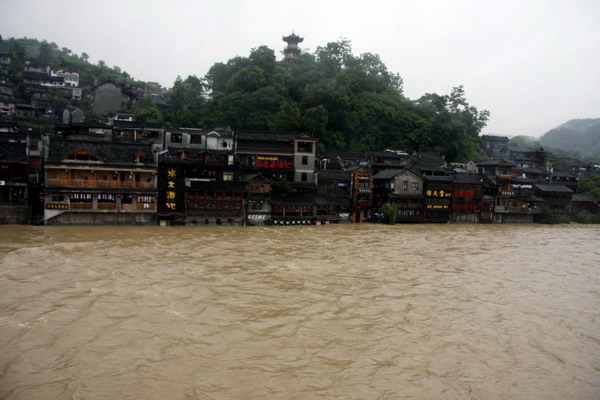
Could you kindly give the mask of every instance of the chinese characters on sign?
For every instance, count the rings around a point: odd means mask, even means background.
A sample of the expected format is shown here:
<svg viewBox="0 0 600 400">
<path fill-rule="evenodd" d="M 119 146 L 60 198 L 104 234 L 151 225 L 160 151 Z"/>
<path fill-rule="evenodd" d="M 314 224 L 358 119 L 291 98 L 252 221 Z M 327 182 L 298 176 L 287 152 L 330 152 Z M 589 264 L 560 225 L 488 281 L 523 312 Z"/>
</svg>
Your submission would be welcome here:
<svg viewBox="0 0 600 400">
<path fill-rule="evenodd" d="M 428 204 L 426 208 L 429 209 L 447 209 L 449 208 L 447 204 L 440 205 L 436 204 Z"/>
<path fill-rule="evenodd" d="M 447 198 L 452 197 L 452 194 L 450 192 L 442 190 L 428 190 L 427 189 L 426 194 L 428 197 L 432 197 Z"/>
<path fill-rule="evenodd" d="M 469 191 L 457 190 L 454 194 L 455 197 L 474 197 L 474 193 L 473 191 Z"/>
<path fill-rule="evenodd" d="M 256 167 L 260 168 L 275 169 L 292 169 L 292 162 L 288 162 L 280 160 L 276 157 L 256 157 Z"/>
<path fill-rule="evenodd" d="M 453 205 L 453 210 L 479 210 L 481 206 L 477 205 Z"/>
<path fill-rule="evenodd" d="M 159 182 L 160 186 L 158 207 L 161 212 L 179 212 L 183 211 L 183 196 L 182 191 L 183 179 L 182 181 L 183 174 L 177 166 L 170 166 L 166 165 L 159 168 Z"/>
</svg>

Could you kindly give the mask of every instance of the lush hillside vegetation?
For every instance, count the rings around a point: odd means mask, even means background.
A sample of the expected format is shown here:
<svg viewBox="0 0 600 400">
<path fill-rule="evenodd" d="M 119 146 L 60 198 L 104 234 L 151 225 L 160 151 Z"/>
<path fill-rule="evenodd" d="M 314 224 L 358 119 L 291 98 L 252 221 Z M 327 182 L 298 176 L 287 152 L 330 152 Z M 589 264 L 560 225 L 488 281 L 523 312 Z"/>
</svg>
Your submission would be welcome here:
<svg viewBox="0 0 600 400">
<path fill-rule="evenodd" d="M 307 131 L 318 137 L 322 148 L 355 151 L 371 149 L 395 148 L 410 151 L 433 151 L 444 155 L 448 161 L 466 161 L 480 156 L 479 135 L 489 116 L 488 111 L 481 111 L 468 103 L 462 86 L 457 86 L 448 94 L 427 94 L 414 101 L 405 97 L 402 90 L 402 80 L 398 74 L 389 71 L 379 56 L 369 53 L 354 55 L 349 41 L 341 40 L 318 48 L 313 54 L 301 54 L 298 59 L 287 61 L 276 61 L 275 52 L 265 46 L 252 49 L 247 57 L 235 57 L 224 63 L 216 62 L 204 77 L 191 76 L 177 79 L 166 95 L 166 106 L 159 109 L 147 98 L 131 110 L 149 122 L 161 122 L 174 127 L 211 127 L 223 123 L 237 129 L 284 131 Z M 109 80 L 128 85 L 139 84 L 117 66 L 110 68 L 101 60 L 96 66 L 89 63 L 87 54 L 78 55 L 53 43 L 31 39 L 12 39 L 1 43 L 0 52 L 11 53 L 15 62 L 11 65 L 13 85 L 22 85 L 17 73 L 26 60 L 60 69 L 78 72 L 85 95 L 96 84 Z M 86 108 L 85 99 L 80 106 Z"/>
<path fill-rule="evenodd" d="M 455 87 L 450 94 L 428 94 L 415 101 L 403 96 L 401 76 L 389 71 L 378 55 L 367 53 L 357 56 L 352 53 L 350 41 L 341 40 L 318 48 L 314 54 L 303 54 L 296 60 L 277 62 L 274 51 L 264 46 L 252 49 L 248 57 L 235 57 L 224 63 L 215 63 L 203 79 L 192 76 L 176 81 L 168 96 L 165 120 L 176 126 L 208 126 L 225 123 L 239 129 L 307 131 L 320 138 L 321 145 L 329 149 L 357 150 L 395 148 L 411 151 L 434 151 L 445 155 L 448 160 L 467 160 L 479 155 L 479 134 L 490 114 L 486 111 L 479 111 L 468 103 L 462 86 Z"/>
</svg>

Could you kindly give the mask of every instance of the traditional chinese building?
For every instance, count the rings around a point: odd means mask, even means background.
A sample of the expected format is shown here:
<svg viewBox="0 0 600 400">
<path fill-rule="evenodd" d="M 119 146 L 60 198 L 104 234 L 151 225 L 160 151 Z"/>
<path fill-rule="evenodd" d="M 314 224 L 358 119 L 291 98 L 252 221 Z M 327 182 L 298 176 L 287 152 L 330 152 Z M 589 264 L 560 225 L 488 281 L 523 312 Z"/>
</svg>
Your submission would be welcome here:
<svg viewBox="0 0 600 400">
<path fill-rule="evenodd" d="M 28 222 L 28 170 L 27 147 L 25 140 L 17 142 L 2 141 L 0 136 L 0 224 L 23 224 Z"/>
<path fill-rule="evenodd" d="M 45 163 L 44 224 L 49 225 L 65 224 L 90 225 L 100 224 L 119 225 L 156 225 L 157 184 L 156 153 L 158 149 L 150 142 L 116 142 L 112 140 L 51 137 L 49 144 L 49 152 Z"/>
<path fill-rule="evenodd" d="M 288 182 L 296 184 L 300 187 L 307 186 L 315 186 L 316 160 L 316 147 L 317 139 L 306 133 L 269 132 L 239 131 L 236 135 L 236 152 L 237 162 L 246 174 L 261 173 L 264 177 L 274 180 L 284 179 Z"/>
<path fill-rule="evenodd" d="M 303 225 L 324 224 L 344 222 L 348 222 L 349 206 L 347 202 L 327 196 L 319 194 L 287 194 L 281 193 L 272 195 L 272 214 L 271 218 L 274 225 Z"/>
<path fill-rule="evenodd" d="M 477 223 L 481 222 L 481 214 L 483 203 L 483 177 L 467 173 L 456 173 L 454 176 L 454 182 L 452 200 L 452 212 L 451 221 L 455 223 Z"/>
<path fill-rule="evenodd" d="M 544 200 L 544 207 L 561 212 L 565 214 L 569 214 L 572 200 L 573 191 L 564 185 L 556 184 L 535 184 L 535 194 Z"/>
<path fill-rule="evenodd" d="M 352 173 L 351 200 L 351 205 L 352 221 L 355 223 L 360 223 L 365 221 L 369 216 L 372 207 L 373 195 L 373 172 L 368 168 L 360 166 L 356 166 L 348 169 L 348 171 Z"/>
<path fill-rule="evenodd" d="M 228 128 L 217 128 L 210 130 L 180 128 L 182 129 L 167 129 L 165 133 L 165 149 L 161 154 L 159 166 L 159 186 L 160 190 L 159 215 L 162 224 L 185 225 L 220 225 L 225 224 L 240 225 L 244 223 L 245 214 L 243 212 L 245 190 L 241 180 L 240 168 L 235 161 L 234 146 L 234 132 Z"/>
<path fill-rule="evenodd" d="M 417 172 L 406 169 L 387 169 L 380 172 L 374 176 L 375 187 L 374 190 L 374 208 L 379 209 L 384 203 L 388 202 L 396 206 L 398 210 L 397 222 L 423 222 L 423 205 L 424 201 L 423 190 L 423 176 Z"/>
<path fill-rule="evenodd" d="M 283 37 L 282 40 L 288 44 L 283 50 L 286 60 L 291 60 L 296 59 L 300 56 L 301 50 L 298 44 L 303 42 L 304 38 L 300 37 L 294 33 Z"/>
<path fill-rule="evenodd" d="M 184 195 L 185 205 L 185 225 L 234 225 L 236 226 L 245 225 L 246 220 L 245 205 L 246 188 L 243 182 L 225 181 L 211 181 L 187 179 L 185 182 L 185 190 Z"/>
<path fill-rule="evenodd" d="M 428 175 L 424 177 L 425 192 L 424 209 L 424 222 L 433 222 L 442 223 L 449 222 L 452 210 L 453 179 L 451 176 L 437 175 Z"/>
<path fill-rule="evenodd" d="M 246 213 L 247 225 L 257 226 L 272 225 L 271 214 L 271 181 L 260 174 L 251 174 L 243 176 L 242 181 L 246 184 L 247 192 Z"/>
</svg>

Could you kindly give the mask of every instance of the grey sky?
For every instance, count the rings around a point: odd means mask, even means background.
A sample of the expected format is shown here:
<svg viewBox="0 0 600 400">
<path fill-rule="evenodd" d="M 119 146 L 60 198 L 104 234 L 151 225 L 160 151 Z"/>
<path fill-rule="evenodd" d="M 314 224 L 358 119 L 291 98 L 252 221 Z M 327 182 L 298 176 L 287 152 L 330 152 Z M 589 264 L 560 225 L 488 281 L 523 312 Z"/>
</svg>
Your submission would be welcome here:
<svg viewBox="0 0 600 400">
<path fill-rule="evenodd" d="M 202 77 L 215 62 L 224 62 L 238 55 L 247 56 L 252 48 L 265 45 L 274 50 L 280 60 L 284 43 L 280 38 L 293 31 L 305 38 L 302 47 L 312 52 L 319 46 L 343 38 L 351 40 L 354 54 L 369 52 L 378 54 L 390 71 L 400 74 L 404 81 L 404 91 L 409 98 L 416 99 L 426 93 L 448 94 L 453 86 L 464 85 L 467 100 L 479 109 L 488 109 L 492 115 L 484 133 L 539 136 L 569 119 L 600 117 L 600 1 L 594 0 L 411 1 L 359 1 L 267 0 L 261 1 L 149 0 L 137 1 L 115 0 L 0 0 L 0 34 L 4 37 L 27 37 L 47 40 L 77 53 L 88 52 L 92 63 L 102 59 L 110 66 L 116 65 L 137 79 L 158 82 L 170 88 L 178 75 Z"/>
</svg>

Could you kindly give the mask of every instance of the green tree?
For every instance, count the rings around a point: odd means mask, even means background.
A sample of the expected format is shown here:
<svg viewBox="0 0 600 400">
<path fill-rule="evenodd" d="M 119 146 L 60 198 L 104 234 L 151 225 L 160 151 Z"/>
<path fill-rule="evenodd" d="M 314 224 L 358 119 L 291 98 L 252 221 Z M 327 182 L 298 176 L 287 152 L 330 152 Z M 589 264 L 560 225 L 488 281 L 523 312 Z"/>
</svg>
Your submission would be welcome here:
<svg viewBox="0 0 600 400">
<path fill-rule="evenodd" d="M 39 46 L 39 53 L 37 59 L 37 64 L 47 66 L 52 64 L 54 58 L 53 49 L 52 45 L 48 43 L 45 39 Z"/>
<path fill-rule="evenodd" d="M 397 206 L 393 205 L 390 203 L 385 203 L 379 208 L 379 212 L 383 214 L 384 218 L 384 221 L 388 224 L 394 225 L 396 222 L 398 211 L 398 210 Z"/>
<path fill-rule="evenodd" d="M 600 176 L 596 176 L 581 180 L 578 190 L 583 193 L 592 195 L 595 199 L 600 200 Z"/>
<path fill-rule="evenodd" d="M 152 123 L 163 123 L 163 117 L 156 105 L 153 101 L 151 96 L 145 93 L 134 105 L 133 110 L 137 121 Z"/>
<path fill-rule="evenodd" d="M 43 97 L 43 99 L 49 106 L 55 115 L 60 117 L 65 108 L 69 103 L 66 92 L 60 89 L 56 88 L 48 87 Z"/>
<path fill-rule="evenodd" d="M 302 123 L 300 111 L 298 106 L 295 102 L 291 101 L 285 101 L 281 103 L 278 113 L 275 114 L 271 128 L 272 131 L 298 131 L 300 128 Z"/>
<path fill-rule="evenodd" d="M 203 116 L 206 104 L 205 89 L 205 85 L 203 81 L 194 75 L 190 75 L 184 81 L 178 76 L 173 86 L 167 94 L 167 107 L 168 121 L 172 126 L 199 127 Z"/>
</svg>

